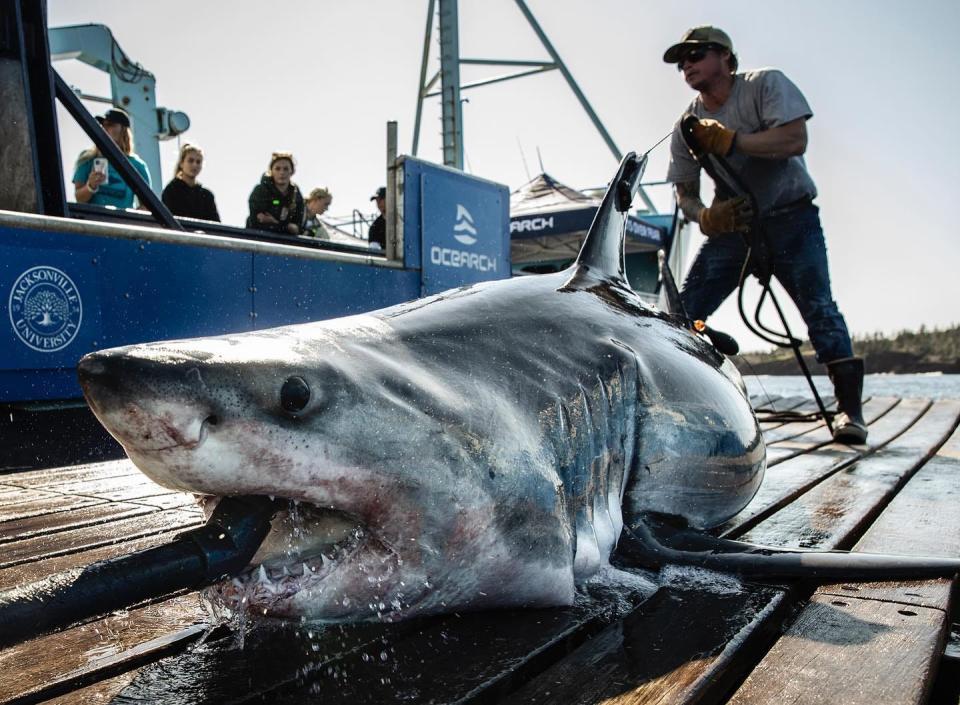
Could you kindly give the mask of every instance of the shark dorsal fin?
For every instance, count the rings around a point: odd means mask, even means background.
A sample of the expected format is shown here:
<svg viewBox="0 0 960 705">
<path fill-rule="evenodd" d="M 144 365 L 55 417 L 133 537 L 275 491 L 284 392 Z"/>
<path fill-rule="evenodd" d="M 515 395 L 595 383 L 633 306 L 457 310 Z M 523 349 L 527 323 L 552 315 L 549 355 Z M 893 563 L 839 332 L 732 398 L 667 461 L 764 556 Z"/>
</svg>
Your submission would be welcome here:
<svg viewBox="0 0 960 705">
<path fill-rule="evenodd" d="M 576 263 L 587 268 L 601 276 L 625 281 L 624 252 L 625 229 L 629 208 L 636 193 L 647 162 L 647 155 L 639 157 L 631 151 L 622 160 L 617 173 L 606 192 L 583 243 Z"/>
</svg>

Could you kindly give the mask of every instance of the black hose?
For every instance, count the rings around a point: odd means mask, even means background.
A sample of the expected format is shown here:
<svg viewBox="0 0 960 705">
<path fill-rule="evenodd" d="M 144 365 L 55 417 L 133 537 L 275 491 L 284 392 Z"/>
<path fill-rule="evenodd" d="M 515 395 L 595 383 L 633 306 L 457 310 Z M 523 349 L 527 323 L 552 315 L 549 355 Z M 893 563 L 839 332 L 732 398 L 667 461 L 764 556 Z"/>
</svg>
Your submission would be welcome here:
<svg viewBox="0 0 960 705">
<path fill-rule="evenodd" d="M 179 535 L 171 543 L 52 575 L 45 579 L 0 593 L 0 649 L 119 609 L 186 589 L 197 589 L 238 573 L 248 564 L 269 531 L 271 518 L 279 507 L 275 501 L 263 496 L 223 497 L 205 525 Z"/>
<path fill-rule="evenodd" d="M 796 579 L 821 583 L 838 582 L 862 582 L 951 578 L 960 573 L 960 559 L 935 557 L 919 557 L 840 551 L 828 551 L 770 547 L 716 537 L 646 515 L 624 526 L 618 545 L 617 557 L 625 565 L 657 570 L 666 565 L 684 565 L 737 574 L 742 578 L 767 580 Z"/>
</svg>

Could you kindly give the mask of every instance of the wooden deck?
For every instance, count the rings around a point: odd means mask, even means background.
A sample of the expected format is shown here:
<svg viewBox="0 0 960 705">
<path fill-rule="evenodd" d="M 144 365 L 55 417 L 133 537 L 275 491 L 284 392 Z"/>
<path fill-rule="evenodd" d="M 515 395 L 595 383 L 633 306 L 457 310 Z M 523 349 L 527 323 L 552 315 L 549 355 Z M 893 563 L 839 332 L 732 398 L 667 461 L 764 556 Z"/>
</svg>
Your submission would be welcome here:
<svg viewBox="0 0 960 705">
<path fill-rule="evenodd" d="M 653 577 L 659 588 L 618 588 L 615 600 L 601 588 L 576 608 L 461 614 L 389 625 L 366 624 L 319 629 L 296 625 L 260 626 L 246 633 L 237 623 L 212 628 L 196 594 L 180 594 L 0 651 L 0 703 L 413 703 L 738 703 L 956 703 L 960 679 L 960 637 L 955 623 L 956 585 L 947 580 L 819 587 L 741 583 L 729 578 L 669 569 Z M 760 492 L 746 509 L 722 529 L 723 535 L 771 545 L 960 557 L 960 401 L 873 398 L 864 405 L 871 432 L 868 447 L 835 445 L 821 422 L 803 420 L 764 422 L 770 466 Z M 165 542 L 179 531 L 203 521 L 190 496 L 155 486 L 125 460 L 0 474 L 0 590 L 62 570 Z M 809 399 L 772 399 L 778 410 L 812 411 Z"/>
</svg>

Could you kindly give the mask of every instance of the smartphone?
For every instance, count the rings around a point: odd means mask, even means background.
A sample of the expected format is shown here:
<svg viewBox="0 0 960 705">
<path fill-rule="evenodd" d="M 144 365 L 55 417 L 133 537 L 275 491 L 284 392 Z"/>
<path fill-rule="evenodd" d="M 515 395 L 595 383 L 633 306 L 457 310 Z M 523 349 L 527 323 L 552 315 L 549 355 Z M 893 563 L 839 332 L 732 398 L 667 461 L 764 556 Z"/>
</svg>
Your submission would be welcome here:
<svg viewBox="0 0 960 705">
<path fill-rule="evenodd" d="M 108 173 L 108 160 L 102 157 L 94 158 L 93 163 L 92 170 L 103 174 L 106 176 Z"/>
</svg>

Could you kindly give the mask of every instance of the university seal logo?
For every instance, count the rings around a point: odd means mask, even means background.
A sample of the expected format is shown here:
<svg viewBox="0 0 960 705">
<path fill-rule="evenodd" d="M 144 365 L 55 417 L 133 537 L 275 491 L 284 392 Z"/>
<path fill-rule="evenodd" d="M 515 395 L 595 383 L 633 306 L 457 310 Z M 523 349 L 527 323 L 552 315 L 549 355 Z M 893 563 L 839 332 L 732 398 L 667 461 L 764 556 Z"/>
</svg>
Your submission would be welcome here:
<svg viewBox="0 0 960 705">
<path fill-rule="evenodd" d="M 14 283 L 9 296 L 8 309 L 11 323 L 16 334 L 25 345 L 38 352 L 55 352 L 66 348 L 76 337 L 82 322 L 82 301 L 74 282 L 62 271 L 53 267 L 41 265 L 27 270 L 20 275 Z"/>
</svg>

